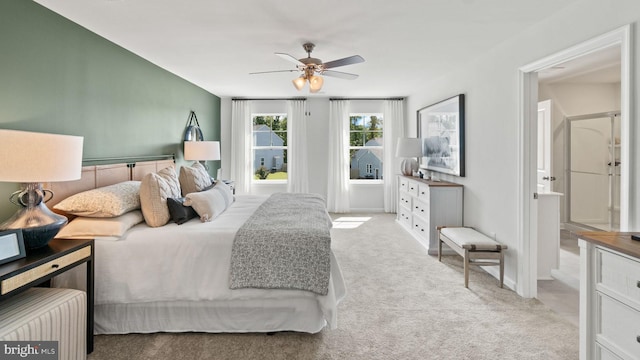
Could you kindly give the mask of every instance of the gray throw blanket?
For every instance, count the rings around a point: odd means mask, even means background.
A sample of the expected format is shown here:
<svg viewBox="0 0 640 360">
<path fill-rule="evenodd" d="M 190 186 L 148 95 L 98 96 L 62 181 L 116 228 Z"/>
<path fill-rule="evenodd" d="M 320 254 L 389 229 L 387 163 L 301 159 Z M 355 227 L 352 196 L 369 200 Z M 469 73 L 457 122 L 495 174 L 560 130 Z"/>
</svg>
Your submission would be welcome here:
<svg viewBox="0 0 640 360">
<path fill-rule="evenodd" d="M 290 289 L 308 290 L 321 295 L 327 295 L 330 273 L 330 234 L 331 220 L 326 210 L 325 201 L 321 196 L 312 194 L 276 193 L 266 200 L 243 225 L 237 233 L 233 243 L 231 259 L 230 289 L 249 288 Z"/>
</svg>

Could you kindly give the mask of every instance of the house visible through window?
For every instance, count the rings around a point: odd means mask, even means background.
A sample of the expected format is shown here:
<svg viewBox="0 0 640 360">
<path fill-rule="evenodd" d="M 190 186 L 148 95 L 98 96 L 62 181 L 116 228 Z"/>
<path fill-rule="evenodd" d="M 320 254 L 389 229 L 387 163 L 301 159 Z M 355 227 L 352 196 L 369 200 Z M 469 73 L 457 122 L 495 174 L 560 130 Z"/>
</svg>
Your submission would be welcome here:
<svg viewBox="0 0 640 360">
<path fill-rule="evenodd" d="M 253 181 L 287 180 L 287 114 L 252 114 L 252 131 L 253 177 Z"/>
<path fill-rule="evenodd" d="M 350 114 L 350 179 L 353 180 L 359 179 L 364 180 L 382 180 L 383 154 L 383 115 L 378 113 L 374 114 L 369 114 L 360 113 L 356 114 Z"/>
</svg>

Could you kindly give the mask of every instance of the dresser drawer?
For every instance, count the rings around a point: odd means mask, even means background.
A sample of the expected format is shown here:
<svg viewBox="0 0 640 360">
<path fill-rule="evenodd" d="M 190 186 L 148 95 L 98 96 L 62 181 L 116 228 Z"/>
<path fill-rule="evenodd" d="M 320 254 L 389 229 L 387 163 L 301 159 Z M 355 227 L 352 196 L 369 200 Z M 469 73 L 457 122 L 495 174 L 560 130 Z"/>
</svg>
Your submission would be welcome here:
<svg viewBox="0 0 640 360">
<path fill-rule="evenodd" d="M 418 188 L 419 186 L 417 182 L 412 181 L 408 181 L 407 188 L 407 192 L 412 196 L 417 196 L 418 194 Z"/>
<path fill-rule="evenodd" d="M 398 209 L 398 219 L 400 222 L 408 227 L 412 227 L 412 218 L 411 211 L 407 208 L 401 205 Z"/>
<path fill-rule="evenodd" d="M 628 258 L 602 249 L 597 248 L 596 252 L 599 262 L 599 275 L 598 280 L 601 287 L 611 290 L 618 295 L 624 297 L 623 302 L 633 305 L 640 311 L 640 262 Z"/>
<path fill-rule="evenodd" d="M 413 223 L 412 229 L 422 237 L 426 238 L 424 239 L 429 239 L 429 224 L 428 220 L 426 220 L 418 216 L 414 215 L 412 223 Z"/>
<path fill-rule="evenodd" d="M 599 333 L 596 334 L 596 338 L 599 342 L 608 344 L 615 353 L 622 352 L 631 355 L 635 355 L 640 354 L 640 312 L 635 310 L 628 306 L 603 294 L 598 294 L 598 303 L 600 308 L 599 315 Z"/>
<path fill-rule="evenodd" d="M 399 187 L 400 191 L 408 191 L 408 186 L 409 180 L 408 180 L 404 178 L 400 177 L 399 180 Z"/>
<path fill-rule="evenodd" d="M 424 184 L 419 184 L 418 187 L 418 198 L 419 198 L 423 201 L 429 201 L 430 191 L 430 189 L 428 185 Z"/>
<path fill-rule="evenodd" d="M 412 198 L 409 194 L 404 192 L 400 192 L 399 198 L 399 202 L 401 206 L 406 206 L 404 207 L 411 208 L 412 206 Z"/>
<path fill-rule="evenodd" d="M 30 283 L 66 267 L 76 262 L 91 256 L 91 247 L 84 247 L 61 257 L 38 266 L 5 280 L 0 284 L 1 294 L 6 294 L 14 290 Z"/>
<path fill-rule="evenodd" d="M 596 344 L 596 359 L 605 360 L 624 360 L 613 353 L 598 344 Z"/>
<path fill-rule="evenodd" d="M 412 206 L 412 210 L 414 214 L 421 217 L 425 219 L 428 219 L 429 213 L 429 204 L 424 202 L 420 200 L 414 200 Z"/>
</svg>

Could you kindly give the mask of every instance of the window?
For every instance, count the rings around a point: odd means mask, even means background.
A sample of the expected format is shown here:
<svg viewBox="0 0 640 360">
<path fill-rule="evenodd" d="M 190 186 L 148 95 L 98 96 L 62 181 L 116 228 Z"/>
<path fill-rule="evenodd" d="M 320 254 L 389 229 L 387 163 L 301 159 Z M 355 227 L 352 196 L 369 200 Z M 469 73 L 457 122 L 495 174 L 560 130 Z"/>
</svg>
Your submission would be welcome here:
<svg viewBox="0 0 640 360">
<path fill-rule="evenodd" d="M 253 166 L 253 180 L 259 182 L 287 180 L 287 114 L 252 114 L 252 138 Z"/>
<path fill-rule="evenodd" d="M 360 114 L 350 114 L 350 180 L 382 180 L 383 152 L 383 115 L 378 113 L 372 114 Z"/>
</svg>

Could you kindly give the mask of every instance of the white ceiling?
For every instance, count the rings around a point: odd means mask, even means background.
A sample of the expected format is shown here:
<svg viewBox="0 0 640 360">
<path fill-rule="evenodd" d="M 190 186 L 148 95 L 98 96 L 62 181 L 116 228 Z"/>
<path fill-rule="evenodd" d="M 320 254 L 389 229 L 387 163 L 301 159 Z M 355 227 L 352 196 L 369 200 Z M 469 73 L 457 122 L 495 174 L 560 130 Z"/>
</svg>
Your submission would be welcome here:
<svg viewBox="0 0 640 360">
<path fill-rule="evenodd" d="M 284 97 L 301 96 L 372 97 L 406 96 L 421 90 L 426 80 L 435 78 L 453 70 L 507 39 L 511 35 L 540 21 L 558 9 L 579 0 L 329 0 L 318 1 L 298 0 L 234 0 L 226 1 L 204 0 L 35 0 L 35 1 L 161 67 L 180 76 L 221 97 Z M 297 73 L 249 75 L 250 72 L 294 69 L 294 64 L 275 56 L 273 52 L 284 52 L 299 58 L 306 56 L 301 44 L 308 41 L 315 43 L 316 47 L 312 55 L 325 62 L 357 54 L 362 56 L 367 62 L 334 69 L 361 75 L 356 81 L 326 77 L 321 93 L 311 95 L 306 88 L 299 92 L 290 83 Z"/>
</svg>

